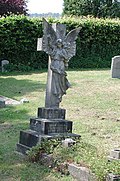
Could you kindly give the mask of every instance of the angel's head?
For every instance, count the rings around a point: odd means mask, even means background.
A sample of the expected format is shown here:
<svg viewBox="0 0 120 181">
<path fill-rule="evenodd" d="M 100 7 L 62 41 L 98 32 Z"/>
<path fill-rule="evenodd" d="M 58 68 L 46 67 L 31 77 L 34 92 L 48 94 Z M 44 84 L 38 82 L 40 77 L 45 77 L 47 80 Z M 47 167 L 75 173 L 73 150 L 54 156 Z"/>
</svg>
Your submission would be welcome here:
<svg viewBox="0 0 120 181">
<path fill-rule="evenodd" d="M 62 39 L 57 39 L 56 44 L 58 48 L 61 48 L 63 45 Z"/>
</svg>

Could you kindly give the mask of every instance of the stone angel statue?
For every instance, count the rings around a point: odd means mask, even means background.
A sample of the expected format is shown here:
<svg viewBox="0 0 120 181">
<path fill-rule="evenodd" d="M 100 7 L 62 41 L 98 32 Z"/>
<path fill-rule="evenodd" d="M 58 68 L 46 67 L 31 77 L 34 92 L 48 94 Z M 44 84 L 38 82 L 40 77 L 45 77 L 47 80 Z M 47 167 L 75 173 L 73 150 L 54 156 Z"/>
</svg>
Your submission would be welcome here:
<svg viewBox="0 0 120 181">
<path fill-rule="evenodd" d="M 51 63 L 50 68 L 52 71 L 51 91 L 51 100 L 50 98 L 51 103 L 51 107 L 56 107 L 58 108 L 64 94 L 66 94 L 66 90 L 70 87 L 70 84 L 67 78 L 67 74 L 65 71 L 66 68 L 68 68 L 68 63 L 71 58 L 75 55 L 76 51 L 76 44 L 75 40 L 76 40 L 78 35 L 81 28 L 77 28 L 71 31 L 66 35 L 66 31 L 65 27 L 61 24 L 57 24 L 56 28 L 56 32 L 49 23 L 44 19 L 43 20 L 43 33 L 42 46 L 42 50 L 46 52 L 50 57 L 51 59 Z"/>
</svg>

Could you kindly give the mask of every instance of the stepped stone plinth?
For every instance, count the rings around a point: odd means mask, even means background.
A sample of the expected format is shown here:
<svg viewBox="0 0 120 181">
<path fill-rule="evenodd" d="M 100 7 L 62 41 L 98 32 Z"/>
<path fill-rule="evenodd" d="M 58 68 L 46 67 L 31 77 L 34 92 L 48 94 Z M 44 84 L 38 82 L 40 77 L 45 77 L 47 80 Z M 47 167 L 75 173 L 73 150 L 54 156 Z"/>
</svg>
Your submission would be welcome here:
<svg viewBox="0 0 120 181">
<path fill-rule="evenodd" d="M 29 130 L 20 131 L 20 135 L 19 142 L 17 145 L 17 151 L 23 153 L 21 154 L 26 154 L 26 151 L 35 146 L 38 144 L 40 144 L 41 140 L 48 139 L 59 138 L 63 139 L 62 138 L 74 137 L 79 139 L 80 135 L 74 134 L 72 132 L 72 125 L 73 125 L 72 121 L 64 120 L 66 112 L 65 109 L 55 108 L 38 108 L 38 117 L 36 118 L 30 118 L 30 125 Z"/>
</svg>

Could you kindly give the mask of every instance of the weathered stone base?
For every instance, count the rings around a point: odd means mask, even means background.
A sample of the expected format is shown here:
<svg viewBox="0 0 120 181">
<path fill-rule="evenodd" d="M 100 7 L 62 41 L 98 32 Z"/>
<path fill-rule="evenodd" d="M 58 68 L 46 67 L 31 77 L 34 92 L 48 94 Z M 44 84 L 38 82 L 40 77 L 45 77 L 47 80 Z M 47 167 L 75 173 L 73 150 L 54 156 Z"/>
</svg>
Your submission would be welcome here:
<svg viewBox="0 0 120 181">
<path fill-rule="evenodd" d="M 42 107 L 44 108 L 38 108 L 38 118 L 51 119 L 65 119 L 66 110 L 65 109 L 57 108 L 46 108 Z"/>
<path fill-rule="evenodd" d="M 65 133 L 72 132 L 72 121 L 69 121 L 61 119 L 43 119 L 35 118 L 31 118 L 30 121 L 30 129 L 36 131 L 41 134 L 45 134 L 58 133 Z"/>
<path fill-rule="evenodd" d="M 23 153 L 21 154 L 26 154 L 26 151 L 40 143 L 41 143 L 41 140 L 48 139 L 59 138 L 63 139 L 64 138 L 80 138 L 80 135 L 74 134 L 72 132 L 72 121 L 65 120 L 65 111 L 64 109 L 44 108 L 38 108 L 38 118 L 31 118 L 30 121 L 30 130 L 20 131 L 20 135 L 19 142 L 17 145 L 17 151 Z"/>
<path fill-rule="evenodd" d="M 21 131 L 19 143 L 17 145 L 17 151 L 23 153 L 21 154 L 26 154 L 26 152 L 32 148 L 32 147 L 38 145 L 36 144 L 40 144 L 41 140 L 49 139 L 62 138 L 60 139 L 71 138 L 79 138 L 82 136 L 73 133 L 69 133 L 59 134 L 61 133 L 55 134 L 57 133 L 46 135 L 38 135 L 38 133 L 37 132 L 33 132 L 30 130 L 26 131 Z"/>
<path fill-rule="evenodd" d="M 16 151 L 20 153 L 25 155 L 26 154 L 29 149 L 30 151 L 30 147 L 28 147 L 19 143 L 17 143 L 17 150 Z"/>
</svg>

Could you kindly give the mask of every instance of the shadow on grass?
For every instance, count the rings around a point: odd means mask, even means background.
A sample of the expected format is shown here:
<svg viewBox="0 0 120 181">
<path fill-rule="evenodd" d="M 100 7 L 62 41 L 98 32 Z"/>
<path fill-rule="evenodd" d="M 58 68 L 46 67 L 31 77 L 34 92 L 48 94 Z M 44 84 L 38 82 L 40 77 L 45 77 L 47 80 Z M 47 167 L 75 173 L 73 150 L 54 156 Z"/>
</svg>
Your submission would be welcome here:
<svg viewBox="0 0 120 181">
<path fill-rule="evenodd" d="M 46 74 L 48 70 L 47 69 L 44 69 L 40 70 L 26 72 L 16 72 L 18 71 L 14 72 L 2 72 L 4 73 L 0 72 L 0 76 L 10 76 L 25 75 L 40 74 L 45 73 L 46 71 Z M 110 70 L 110 68 L 75 68 L 71 69 L 73 68 L 69 68 L 65 71 L 101 71 Z"/>
<path fill-rule="evenodd" d="M 67 70 L 68 72 L 71 71 L 106 71 L 111 69 L 109 68 L 80 68 L 76 69 L 78 68 L 72 69 L 71 68 Z"/>
<path fill-rule="evenodd" d="M 19 178 L 18 180 L 42 180 L 48 176 L 49 174 L 49 169 L 48 169 L 41 165 L 36 163 L 31 163 L 26 160 L 26 158 L 22 157 L 19 155 L 15 153 L 16 149 L 16 145 L 19 139 L 20 131 L 21 130 L 28 128 L 28 124 L 26 123 L 22 123 L 16 124 L 17 123 L 10 125 L 6 124 L 6 125 L 2 131 L 0 131 L 0 168 L 1 172 L 0 176 L 0 180 L 17 180 L 17 178 Z"/>
<path fill-rule="evenodd" d="M 1 128 L 1 124 L 6 123 L 12 124 L 17 123 L 19 124 L 19 122 L 23 122 L 23 123 L 29 119 L 30 118 L 30 114 L 29 116 L 27 109 L 25 107 L 23 108 L 19 108 L 15 106 L 8 106 L 8 107 L 0 109 L 0 126 Z"/>
<path fill-rule="evenodd" d="M 28 75 L 37 74 L 41 74 L 47 72 L 47 69 L 44 69 L 40 70 L 33 71 L 23 72 L 18 71 L 12 72 L 0 72 L 0 76 L 11 76 L 24 75 Z"/>
<path fill-rule="evenodd" d="M 27 95 L 25 94 L 36 91 L 42 92 L 46 90 L 45 89 L 46 85 L 40 82 L 36 81 L 29 80 L 25 79 L 21 80 L 18 80 L 14 78 L 0 78 L 0 95 L 6 96 L 12 98 L 16 97 L 16 96 L 20 97 L 19 96 Z"/>
</svg>

